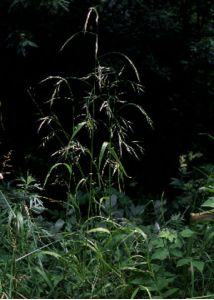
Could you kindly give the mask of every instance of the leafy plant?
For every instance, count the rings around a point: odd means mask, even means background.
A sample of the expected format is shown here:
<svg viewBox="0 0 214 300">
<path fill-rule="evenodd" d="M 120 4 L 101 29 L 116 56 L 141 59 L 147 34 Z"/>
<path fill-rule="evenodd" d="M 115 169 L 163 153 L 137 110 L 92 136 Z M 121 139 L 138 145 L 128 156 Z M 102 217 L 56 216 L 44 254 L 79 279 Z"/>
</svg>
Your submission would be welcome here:
<svg viewBox="0 0 214 300">
<path fill-rule="evenodd" d="M 83 77 L 71 77 L 51 76 L 42 81 L 41 84 L 54 82 L 54 88 L 50 98 L 46 103 L 49 107 L 49 115 L 45 115 L 41 108 L 39 108 L 42 115 L 40 122 L 39 131 L 42 131 L 45 126 L 49 129 L 49 133 L 44 138 L 44 145 L 51 140 L 57 141 L 60 148 L 55 151 L 52 155 L 58 158 L 60 162 L 54 165 L 49 171 L 45 184 L 49 180 L 51 173 L 59 170 L 59 166 L 63 167 L 68 170 L 65 183 L 70 193 L 74 187 L 76 194 L 79 189 L 83 189 L 88 195 L 88 216 L 92 211 L 97 212 L 101 198 L 107 195 L 111 198 L 111 190 L 113 186 L 122 191 L 125 177 L 128 177 L 122 160 L 125 150 L 130 155 L 138 158 L 143 150 L 139 142 L 135 140 L 131 140 L 131 136 L 134 130 L 133 120 L 130 119 L 130 110 L 132 115 L 136 112 L 142 114 L 150 125 L 153 124 L 144 109 L 137 103 L 130 101 L 134 97 L 138 98 L 142 91 L 142 87 L 137 70 L 132 61 L 125 55 L 121 53 L 110 53 L 99 56 L 98 49 L 99 45 L 98 40 L 98 33 L 88 30 L 92 15 L 94 14 L 96 27 L 98 27 L 98 20 L 99 16 L 95 8 L 90 8 L 83 31 L 74 35 L 65 42 L 61 49 L 61 51 L 80 34 L 92 36 L 94 39 L 94 70 Z M 69 120 L 71 120 L 67 127 L 64 122 L 65 116 L 59 116 L 60 103 L 67 103 Z M 80 98 L 75 99 L 75 84 L 79 84 L 83 92 Z M 131 78 L 135 78 L 135 80 L 131 80 L 127 78 L 126 72 L 132 72 Z M 117 63 L 113 66 L 114 57 L 117 57 Z"/>
<path fill-rule="evenodd" d="M 14 31 L 10 34 L 9 35 L 7 41 L 7 47 L 10 48 L 15 48 L 18 55 L 25 56 L 23 57 L 27 56 L 30 48 L 36 48 L 39 46 L 32 40 L 33 38 L 31 33 L 17 30 L 15 31 Z"/>
<path fill-rule="evenodd" d="M 48 220 L 43 211 L 39 214 L 30 208 L 30 200 L 37 189 L 37 184 L 29 173 L 27 178 L 22 178 L 18 181 L 16 186 L 10 186 L 9 191 L 2 185 L 0 194 L 1 214 L 0 230 L 2 234 L 0 262 L 2 267 L 0 272 L 1 294 L 11 298 L 18 297 L 61 298 L 89 298 L 122 298 L 126 297 L 133 298 L 180 298 L 201 296 L 211 298 L 213 292 L 213 223 L 186 225 L 180 214 L 173 215 L 167 220 L 168 213 L 166 203 L 163 199 L 155 208 L 158 217 L 158 210 L 162 212 L 162 217 L 158 219 L 159 224 L 144 225 L 145 207 L 141 214 L 142 221 L 136 225 L 135 212 L 131 218 L 133 207 L 130 199 L 124 199 L 124 196 L 113 190 L 110 204 L 103 199 L 103 209 L 107 210 L 112 208 L 111 212 L 107 211 L 107 215 L 111 215 L 114 219 L 102 215 L 92 217 L 78 223 L 74 223 L 70 216 L 63 220 L 59 219 L 55 222 Z M 118 213 L 120 202 L 130 220 L 123 215 L 118 218 L 114 213 Z"/>
</svg>

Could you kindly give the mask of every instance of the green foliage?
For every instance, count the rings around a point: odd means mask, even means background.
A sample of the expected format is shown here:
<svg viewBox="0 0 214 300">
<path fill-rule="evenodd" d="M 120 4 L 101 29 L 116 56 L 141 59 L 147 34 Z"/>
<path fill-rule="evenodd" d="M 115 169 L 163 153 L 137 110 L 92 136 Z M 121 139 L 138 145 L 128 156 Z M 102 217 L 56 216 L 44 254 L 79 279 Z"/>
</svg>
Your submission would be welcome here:
<svg viewBox="0 0 214 300">
<path fill-rule="evenodd" d="M 18 31 L 15 31 L 8 36 L 8 48 L 15 48 L 18 55 L 26 56 L 28 53 L 29 48 L 34 47 L 32 48 L 36 48 L 39 46 L 34 42 L 32 40 L 32 36 L 29 32 L 25 32 L 17 30 Z"/>
<path fill-rule="evenodd" d="M 141 214 L 141 223 L 136 224 L 134 217 L 131 221 L 125 218 L 115 219 L 99 216 L 90 218 L 83 222 L 74 225 L 71 218 L 59 219 L 55 222 L 48 221 L 45 216 L 36 214 L 30 208 L 30 198 L 33 191 L 31 182 L 32 178 L 29 174 L 29 178 L 24 180 L 24 188 L 26 192 L 26 182 L 28 197 L 17 205 L 10 195 L 15 194 L 19 195 L 20 185 L 10 187 L 10 193 L 1 185 L 0 210 L 1 216 L 0 229 L 2 234 L 0 259 L 1 269 L 0 275 L 1 289 L 1 296 L 12 298 L 24 298 L 121 298 L 166 298 L 212 297 L 213 293 L 213 224 L 198 224 L 193 227 L 186 226 L 179 217 L 172 216 L 156 226 L 152 225 L 143 225 L 145 212 Z"/>
<path fill-rule="evenodd" d="M 184 211 L 193 212 L 199 208 L 202 203 L 205 196 L 204 190 L 206 190 L 205 186 L 210 185 L 213 181 L 213 166 L 210 164 L 204 164 L 198 167 L 196 161 L 202 157 L 202 153 L 193 153 L 191 150 L 188 154 L 180 156 L 179 178 L 172 178 L 171 184 L 179 193 L 177 197 L 177 201 L 173 204 L 176 210 L 178 207 L 178 205 L 182 206 Z"/>
<path fill-rule="evenodd" d="M 31 174 L 18 178 L 14 183 L 2 181 L 0 195 L 0 213 L 1 217 L 0 228 L 2 234 L 0 260 L 1 270 L 0 274 L 1 292 L 1 297 L 17 298 L 21 297 L 50 298 L 163 298 L 210 298 L 214 295 L 213 284 L 213 253 L 214 223 L 208 220 L 188 225 L 183 218 L 181 206 L 179 213 L 172 215 L 170 208 L 162 195 L 161 200 L 149 201 L 144 205 L 134 205 L 131 199 L 115 189 L 104 190 L 99 205 L 99 214 L 85 219 L 77 218 L 81 198 L 88 202 L 90 194 L 85 193 L 76 186 L 76 194 L 69 193 L 70 199 L 70 207 L 65 203 L 66 213 L 51 221 L 45 214 L 46 209 L 41 200 L 41 189 L 40 185 Z M 179 201 L 183 206 L 186 202 L 185 195 L 192 192 L 195 196 L 194 209 L 206 207 L 213 208 L 213 165 L 208 165 L 195 168 L 193 161 L 201 155 L 191 153 L 181 157 L 180 173 L 188 183 L 192 175 L 192 181 L 202 179 L 198 188 L 200 192 L 196 193 L 195 189 L 188 187 L 185 182 L 179 185 L 174 179 L 175 186 L 181 188 L 182 192 L 179 197 Z M 64 168 L 69 176 L 73 174 L 72 168 L 67 163 L 58 163 L 50 170 L 47 180 L 51 177 L 55 169 Z M 148 224 L 148 214 L 152 215 L 149 203 L 153 203 L 153 216 Z M 99 160 L 101 165 L 103 153 Z M 3 170 L 7 166 L 5 161 Z M 197 176 L 193 176 L 195 171 Z"/>
<path fill-rule="evenodd" d="M 155 224 L 146 222 L 149 208 L 148 204 L 140 207 L 133 204 L 131 199 L 114 189 L 111 190 L 111 198 L 108 189 L 100 204 L 100 215 L 77 221 L 73 210 L 61 217 L 53 221 L 48 220 L 44 214 L 45 210 L 36 211 L 37 203 L 32 208 L 32 199 L 40 199 L 41 187 L 30 173 L 25 176 L 21 176 L 13 185 L 2 182 L 0 195 L 1 213 L 0 229 L 2 234 L 0 262 L 2 268 L 0 273 L 1 291 L 1 296 L 12 298 L 16 297 L 55 298 L 170 298 L 211 298 L 214 293 L 213 286 L 213 251 L 214 223 L 209 221 L 188 225 L 184 221 L 182 214 L 172 215 L 163 195 L 160 200 L 153 201 Z M 198 187 L 205 196 L 206 202 L 201 201 L 203 207 L 212 207 L 212 169 L 210 165 L 202 168 L 197 168 L 203 178 L 203 186 Z M 190 176 L 190 167 L 187 163 L 187 158 L 191 159 L 200 156 L 190 153 L 181 159 L 181 171 Z M 72 174 L 69 165 L 59 163 L 55 168 L 62 167 Z M 182 203 L 182 194 L 178 202 Z M 187 189 L 188 193 L 195 190 Z M 205 171 L 209 170 L 209 177 Z M 186 187 L 182 193 L 186 194 Z"/>
</svg>

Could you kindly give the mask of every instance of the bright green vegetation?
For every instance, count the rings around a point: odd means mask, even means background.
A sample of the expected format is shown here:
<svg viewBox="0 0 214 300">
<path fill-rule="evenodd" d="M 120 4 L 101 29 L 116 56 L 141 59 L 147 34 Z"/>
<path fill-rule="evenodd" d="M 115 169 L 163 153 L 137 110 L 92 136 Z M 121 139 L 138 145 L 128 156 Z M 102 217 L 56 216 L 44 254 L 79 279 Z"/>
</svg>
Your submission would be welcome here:
<svg viewBox="0 0 214 300">
<path fill-rule="evenodd" d="M 176 208 L 168 207 L 164 198 L 157 200 L 144 200 L 145 204 L 135 205 L 129 198 L 115 190 L 111 190 L 111 197 L 107 191 L 100 201 L 100 210 L 99 214 L 83 219 L 78 214 L 78 200 L 73 203 L 74 196 L 70 191 L 63 211 L 55 213 L 55 218 L 46 218 L 44 214 L 45 209 L 40 194 L 40 187 L 29 173 L 26 178 L 20 178 L 13 187 L 9 183 L 1 185 L 0 199 L 1 207 L 1 245 L 0 262 L 1 266 L 0 277 L 1 297 L 18 298 L 143 298 L 194 298 L 198 297 L 213 298 L 214 258 L 213 249 L 214 227 L 212 221 L 205 221 L 187 225 L 181 213 L 172 213 Z M 212 174 L 207 173 L 195 180 L 192 179 L 182 183 L 178 180 L 183 190 L 177 203 L 186 206 L 187 197 L 191 197 L 190 206 L 203 201 L 201 208 L 209 209 L 213 208 L 214 179 Z"/>
<path fill-rule="evenodd" d="M 212 218 L 190 223 L 188 214 L 206 211 L 211 215 L 214 208 L 214 165 L 200 165 L 196 167 L 194 163 L 201 154 L 191 152 L 180 157 L 179 178 L 172 178 L 172 184 L 179 192 L 176 200 L 169 204 L 163 195 L 156 199 L 144 195 L 137 199 L 133 199 L 125 194 L 128 176 L 123 157 L 139 159 L 143 152 L 140 142 L 134 136 L 134 114 L 141 114 L 151 128 L 152 122 L 146 112 L 137 100 L 142 88 L 138 72 L 132 61 L 123 53 L 111 53 L 99 57 L 98 33 L 89 31 L 88 26 L 91 17 L 95 15 L 95 22 L 98 27 L 98 12 L 91 8 L 82 32 L 71 37 L 63 46 L 61 52 L 70 43 L 75 43 L 76 35 L 94 35 L 94 70 L 85 77 L 72 77 L 50 76 L 41 82 L 42 87 L 46 85 L 50 95 L 43 107 L 35 100 L 33 92 L 29 91 L 40 112 L 39 131 L 44 132 L 43 144 L 46 148 L 51 143 L 53 163 L 42 185 L 29 173 L 9 181 L 1 179 L 0 200 L 0 229 L 1 235 L 0 246 L 0 297 L 6 298 L 214 298 L 214 226 Z M 47 187 L 54 184 L 64 189 L 66 195 L 65 199 L 51 199 L 44 195 Z M 68 106 L 70 123 L 60 113 L 60 106 Z M 2 163 L 2 177 L 10 166 L 10 155 Z M 78 103 L 76 93 L 77 86 L 82 91 L 78 95 Z"/>
</svg>

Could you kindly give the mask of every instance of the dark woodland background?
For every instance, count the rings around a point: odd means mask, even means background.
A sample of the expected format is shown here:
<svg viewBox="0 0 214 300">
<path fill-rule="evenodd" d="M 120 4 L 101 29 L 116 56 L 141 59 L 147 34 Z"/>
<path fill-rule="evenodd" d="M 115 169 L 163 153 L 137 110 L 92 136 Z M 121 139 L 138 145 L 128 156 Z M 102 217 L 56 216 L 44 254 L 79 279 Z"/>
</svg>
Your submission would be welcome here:
<svg viewBox="0 0 214 300">
<path fill-rule="evenodd" d="M 85 75 L 91 70 L 93 59 L 93 49 L 94 41 L 90 38 L 80 38 L 60 53 L 59 50 L 65 41 L 74 33 L 82 30 L 90 7 L 95 6 L 99 13 L 99 55 L 113 51 L 122 52 L 133 61 L 139 72 L 145 92 L 139 101 L 154 122 L 154 129 L 150 128 L 139 113 L 137 124 L 136 136 L 143 141 L 145 152 L 140 162 L 126 162 L 129 171 L 136 181 L 138 189 L 158 193 L 169 188 L 170 179 L 178 173 L 179 156 L 190 151 L 203 153 L 201 160 L 213 160 L 213 152 L 209 141 L 203 133 L 213 134 L 214 110 L 214 71 L 213 67 L 214 63 L 214 9 L 213 1 L 207 0 L 180 0 L 176 1 L 146 0 L 111 0 L 105 1 L 79 0 L 67 1 L 23 0 L 7 1 L 1 0 L 0 5 L 0 98 L 1 107 L 0 150 L 1 155 L 5 155 L 9 150 L 13 150 L 13 162 L 14 168 L 30 168 L 40 177 L 42 163 L 45 171 L 46 150 L 39 148 L 41 138 L 37 132 L 38 111 L 27 91 L 32 86 L 37 92 L 38 82 L 50 75 L 77 76 Z M 41 105 L 45 97 L 38 92 L 37 100 Z M 91 22 L 91 31 L 96 26 Z M 69 118 L 65 109 L 62 113 Z M 40 163 L 41 158 L 45 160 Z"/>
</svg>

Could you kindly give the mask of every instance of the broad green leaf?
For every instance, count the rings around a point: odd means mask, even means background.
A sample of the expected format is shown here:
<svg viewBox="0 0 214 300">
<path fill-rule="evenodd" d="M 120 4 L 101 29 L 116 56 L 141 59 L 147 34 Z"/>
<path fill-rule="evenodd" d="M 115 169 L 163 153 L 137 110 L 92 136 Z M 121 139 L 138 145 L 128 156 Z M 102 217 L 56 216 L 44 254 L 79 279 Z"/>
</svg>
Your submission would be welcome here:
<svg viewBox="0 0 214 300">
<path fill-rule="evenodd" d="M 207 207 L 214 208 L 214 197 L 211 197 L 200 206 L 204 207 Z"/>
<path fill-rule="evenodd" d="M 159 238 L 156 238 L 152 240 L 148 243 L 153 247 L 158 248 L 164 248 L 165 247 L 164 240 Z"/>
<path fill-rule="evenodd" d="M 169 255 L 169 253 L 167 249 L 159 248 L 161 249 L 156 249 L 154 253 L 151 258 L 153 259 L 151 260 L 165 260 Z"/>
<path fill-rule="evenodd" d="M 171 256 L 180 257 L 184 256 L 183 255 L 182 251 L 181 251 L 177 249 L 170 249 L 170 252 Z"/>
<path fill-rule="evenodd" d="M 161 290 L 162 290 L 168 287 L 170 283 L 171 283 L 175 280 L 175 276 L 173 277 L 168 278 L 167 276 L 167 272 L 165 273 L 164 271 L 162 274 L 157 277 L 157 285 L 160 291 Z"/>
<path fill-rule="evenodd" d="M 152 271 L 158 274 L 160 271 L 161 273 L 162 268 L 160 264 L 158 263 L 160 262 L 155 262 L 157 263 L 152 263 L 151 266 L 151 268 L 154 270 Z"/>
<path fill-rule="evenodd" d="M 166 229 L 161 231 L 160 230 L 159 237 L 160 237 L 170 241 L 171 242 L 173 242 L 177 237 L 177 233 Z"/>
<path fill-rule="evenodd" d="M 187 238 L 191 237 L 195 234 L 192 230 L 188 229 L 184 229 L 184 230 L 180 232 L 181 236 L 185 238 Z"/>
<path fill-rule="evenodd" d="M 177 267 L 180 267 L 181 266 L 190 264 L 192 261 L 192 259 L 190 258 L 185 258 L 178 260 L 177 265 Z"/>
<path fill-rule="evenodd" d="M 183 247 L 183 244 L 179 238 L 177 238 L 171 246 L 170 244 L 170 249 L 179 249 Z"/>
<path fill-rule="evenodd" d="M 202 273 L 204 269 L 204 265 L 205 265 L 203 261 L 197 261 L 193 260 L 192 263 L 192 264 L 198 271 Z"/>
<path fill-rule="evenodd" d="M 134 285 L 139 285 L 143 284 L 144 281 L 142 277 L 138 277 L 136 278 L 135 278 L 129 282 Z"/>
</svg>

